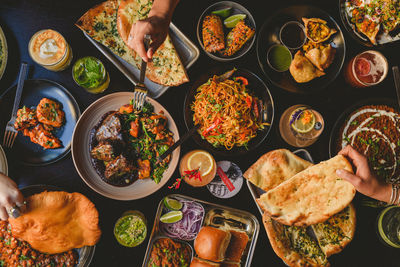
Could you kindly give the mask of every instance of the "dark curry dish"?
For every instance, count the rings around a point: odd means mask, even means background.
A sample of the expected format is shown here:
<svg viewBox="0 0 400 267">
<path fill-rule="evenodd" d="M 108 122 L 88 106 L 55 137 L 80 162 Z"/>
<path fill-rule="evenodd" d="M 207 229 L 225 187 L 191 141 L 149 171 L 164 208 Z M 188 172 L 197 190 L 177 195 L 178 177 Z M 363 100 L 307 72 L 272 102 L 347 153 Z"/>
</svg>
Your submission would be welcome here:
<svg viewBox="0 0 400 267">
<path fill-rule="evenodd" d="M 138 179 L 144 179 L 151 178 L 155 183 L 159 183 L 162 178 L 164 172 L 167 168 L 170 160 L 170 155 L 163 162 L 156 164 L 156 158 L 167 150 L 173 143 L 173 135 L 167 126 L 168 120 L 161 112 L 157 114 L 153 112 L 153 106 L 146 102 L 141 112 L 134 109 L 131 103 L 120 107 L 119 111 L 111 111 L 104 114 L 100 121 L 92 130 L 90 136 L 90 152 L 93 166 L 102 179 L 111 185 L 124 186 L 131 184 Z"/>
<path fill-rule="evenodd" d="M 366 155 L 372 168 L 378 176 L 384 179 L 388 182 L 394 183 L 398 183 L 400 171 L 400 114 L 391 107 L 384 105 L 366 105 L 351 113 L 346 120 L 340 131 L 337 143 L 337 152 L 348 144 L 353 146 L 358 151 Z"/>
<path fill-rule="evenodd" d="M 167 238 L 160 238 L 154 242 L 152 248 L 150 258 L 148 262 L 148 267 L 189 267 L 192 256 L 192 252 L 190 247 L 184 243 L 176 242 L 171 239 Z"/>
<path fill-rule="evenodd" d="M 29 108 L 25 106 L 18 110 L 16 119 L 13 127 L 18 131 L 22 131 L 23 135 L 29 137 L 32 142 L 41 146 L 45 149 L 54 149 L 62 147 L 62 143 L 54 134 L 54 130 L 63 126 L 65 119 L 65 114 L 58 102 L 47 98 L 42 98 L 36 108 Z"/>
<path fill-rule="evenodd" d="M 70 250 L 66 252 L 58 254 L 44 254 L 32 249 L 28 243 L 24 241 L 21 241 L 13 237 L 11 233 L 11 229 L 9 223 L 6 221 L 0 221 L 0 266 L 47 266 L 62 267 L 77 266 L 79 257 L 78 254 L 75 250 Z"/>
</svg>

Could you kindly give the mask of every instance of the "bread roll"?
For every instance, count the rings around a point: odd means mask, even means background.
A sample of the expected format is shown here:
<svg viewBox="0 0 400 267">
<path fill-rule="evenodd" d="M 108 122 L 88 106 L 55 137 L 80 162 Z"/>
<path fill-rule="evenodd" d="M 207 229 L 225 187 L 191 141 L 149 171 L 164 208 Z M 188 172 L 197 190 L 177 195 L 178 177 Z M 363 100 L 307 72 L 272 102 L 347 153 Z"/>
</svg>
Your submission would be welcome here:
<svg viewBox="0 0 400 267">
<path fill-rule="evenodd" d="M 228 247 L 225 254 L 225 259 L 228 261 L 236 262 L 240 262 L 241 258 L 249 240 L 249 239 L 248 235 L 244 232 L 232 230 L 230 230 L 231 235 L 231 239 Z"/>
<path fill-rule="evenodd" d="M 200 230 L 194 242 L 194 248 L 197 254 L 200 258 L 209 260 L 217 262 L 222 262 L 225 258 L 225 253 L 229 244 L 231 237 L 231 232 L 227 231 L 208 226 L 203 226 Z"/>
<path fill-rule="evenodd" d="M 190 267 L 219 267 L 222 266 L 218 263 L 211 262 L 200 259 L 195 257 L 192 261 L 190 265 Z"/>
</svg>

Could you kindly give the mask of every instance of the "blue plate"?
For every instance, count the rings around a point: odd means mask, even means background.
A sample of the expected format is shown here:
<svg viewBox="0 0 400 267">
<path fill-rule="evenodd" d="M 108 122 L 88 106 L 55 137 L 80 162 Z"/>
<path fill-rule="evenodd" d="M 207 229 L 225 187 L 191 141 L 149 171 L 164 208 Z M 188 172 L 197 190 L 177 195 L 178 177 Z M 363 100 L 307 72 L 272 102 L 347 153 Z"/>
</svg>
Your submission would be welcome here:
<svg viewBox="0 0 400 267">
<path fill-rule="evenodd" d="M 19 133 L 14 143 L 13 152 L 17 159 L 26 165 L 40 166 L 49 164 L 59 160 L 69 153 L 71 145 L 72 136 L 75 125 L 80 115 L 79 107 L 72 95 L 61 85 L 55 82 L 47 80 L 26 80 L 24 84 L 23 94 L 21 99 L 20 108 L 24 106 L 31 107 L 36 107 L 41 99 L 45 97 L 56 101 L 61 104 L 62 108 L 65 113 L 65 124 L 54 131 L 55 136 L 62 141 L 63 147 L 56 149 L 44 149 L 40 146 L 30 141 L 29 137 L 23 136 L 22 133 Z"/>
</svg>

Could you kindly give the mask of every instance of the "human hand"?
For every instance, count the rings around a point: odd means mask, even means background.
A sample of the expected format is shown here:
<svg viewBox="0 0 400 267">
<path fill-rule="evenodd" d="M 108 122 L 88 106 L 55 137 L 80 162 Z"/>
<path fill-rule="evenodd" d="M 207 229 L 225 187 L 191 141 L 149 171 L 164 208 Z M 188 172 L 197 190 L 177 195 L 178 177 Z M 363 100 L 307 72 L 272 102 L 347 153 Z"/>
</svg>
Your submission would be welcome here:
<svg viewBox="0 0 400 267">
<path fill-rule="evenodd" d="M 371 171 L 366 157 L 357 151 L 349 145 L 345 146 L 338 154 L 345 156 L 350 159 L 350 160 L 356 169 L 356 173 L 354 174 L 342 169 L 336 171 L 337 175 L 343 179 L 348 181 L 355 186 L 356 190 L 365 195 L 378 200 L 386 202 L 389 202 L 390 200 L 392 189 L 391 185 L 380 179 Z"/>
<path fill-rule="evenodd" d="M 128 39 L 128 47 L 136 51 L 139 55 L 145 62 L 149 62 L 153 56 L 155 52 L 164 41 L 167 35 L 169 27 L 170 19 L 166 16 L 158 14 L 153 14 L 150 10 L 149 17 L 143 20 L 138 21 L 132 25 Z M 152 41 L 149 46 L 149 49 L 146 51 L 143 40 L 145 35 L 150 35 Z"/>
<path fill-rule="evenodd" d="M 0 174 L 0 220 L 6 220 L 10 217 L 9 212 L 11 212 L 13 208 L 17 207 L 19 208 L 24 206 L 24 198 L 22 194 L 19 190 L 15 182 L 8 177 L 1 173 Z M 12 213 L 14 218 L 20 215 Z"/>
</svg>

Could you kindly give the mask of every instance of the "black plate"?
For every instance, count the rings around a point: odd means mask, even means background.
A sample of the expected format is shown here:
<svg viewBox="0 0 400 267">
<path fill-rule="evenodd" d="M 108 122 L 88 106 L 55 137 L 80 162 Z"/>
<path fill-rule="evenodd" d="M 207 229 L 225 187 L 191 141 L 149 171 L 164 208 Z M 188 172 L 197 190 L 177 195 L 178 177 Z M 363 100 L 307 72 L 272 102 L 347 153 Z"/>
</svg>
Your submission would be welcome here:
<svg viewBox="0 0 400 267">
<path fill-rule="evenodd" d="M 367 47 L 372 47 L 381 46 L 388 43 L 395 42 L 400 40 L 400 38 L 397 39 L 392 41 L 384 42 L 380 43 L 379 38 L 379 37 L 382 33 L 381 29 L 376 38 L 378 44 L 376 45 L 372 44 L 367 37 L 363 34 L 358 32 L 354 24 L 350 22 L 350 17 L 348 16 L 345 8 L 346 0 L 339 0 L 339 7 L 340 15 L 343 25 L 350 35 L 350 36 L 361 44 Z M 400 36 L 400 33 L 398 29 L 394 31 L 395 35 Z"/>
<path fill-rule="evenodd" d="M 30 185 L 20 189 L 21 192 L 24 196 L 26 198 L 32 195 L 42 193 L 40 192 L 49 191 L 64 191 L 64 190 L 58 187 L 51 185 L 44 185 L 40 184 L 38 185 Z M 88 267 L 94 255 L 95 250 L 95 246 L 86 246 L 75 250 L 78 252 L 79 256 L 78 264 L 74 267 Z"/>
<path fill-rule="evenodd" d="M 19 133 L 14 144 L 13 151 L 18 159 L 24 164 L 27 165 L 39 166 L 49 164 L 59 160 L 69 153 L 70 149 L 73 131 L 76 123 L 80 115 L 79 107 L 72 95 L 61 85 L 52 81 L 46 80 L 26 80 L 24 85 L 23 94 L 21 100 L 20 107 L 24 106 L 31 107 L 37 106 L 40 101 L 44 97 L 55 100 L 60 103 L 65 114 L 65 124 L 60 128 L 55 131 L 55 136 L 62 140 L 63 148 L 45 150 L 40 146 L 31 142 L 29 138 Z"/>
<path fill-rule="evenodd" d="M 273 100 L 268 88 L 262 80 L 255 74 L 245 69 L 238 69 L 233 75 L 233 77 L 240 76 L 247 78 L 249 83 L 247 87 L 254 95 L 261 99 L 266 110 L 266 114 L 267 114 L 265 122 L 271 123 L 262 130 L 257 131 L 257 136 L 249 141 L 247 149 L 243 147 L 235 147 L 230 150 L 226 150 L 225 148 L 216 148 L 207 141 L 201 138 L 200 134 L 196 133 L 192 137 L 198 145 L 205 149 L 220 155 L 227 157 L 242 155 L 254 149 L 262 143 L 267 136 L 272 126 L 274 115 L 274 105 Z M 227 67 L 225 68 L 217 68 L 208 72 L 208 73 L 201 76 L 191 87 L 186 96 L 184 106 L 184 115 L 185 123 L 188 129 L 194 128 L 193 113 L 190 106 L 193 101 L 198 87 L 205 83 L 214 75 L 220 75 L 232 69 Z"/>
<path fill-rule="evenodd" d="M 257 46 L 257 55 L 260 67 L 269 80 L 275 85 L 290 92 L 307 94 L 319 91 L 329 85 L 339 74 L 344 62 L 345 56 L 345 41 L 339 25 L 335 21 L 328 13 L 318 8 L 305 5 L 300 5 L 298 6 L 293 6 L 276 11 L 263 25 L 258 35 Z M 270 67 L 267 62 L 267 52 L 270 47 L 275 44 L 280 44 L 279 37 L 279 30 L 287 21 L 297 21 L 303 24 L 302 17 L 313 18 L 320 18 L 327 21 L 329 27 L 336 29 L 337 31 L 328 41 L 336 50 L 334 61 L 325 71 L 326 75 L 323 76 L 306 83 L 298 83 L 294 80 L 289 71 L 283 72 L 277 72 Z M 297 50 L 293 51 L 291 50 L 293 57 Z"/>
<path fill-rule="evenodd" d="M 241 49 L 231 56 L 225 56 L 221 55 L 217 52 L 218 53 L 210 53 L 206 51 L 203 45 L 202 36 L 202 25 L 204 17 L 211 14 L 211 12 L 222 9 L 231 7 L 231 11 L 229 16 L 237 14 L 246 14 L 245 23 L 256 31 L 256 24 L 254 19 L 250 12 L 245 8 L 241 5 L 235 2 L 229 1 L 222 1 L 213 4 L 206 9 L 202 14 L 199 19 L 197 25 L 197 37 L 200 45 L 205 53 L 210 57 L 216 60 L 221 61 L 230 61 L 241 57 L 248 52 L 254 43 L 256 38 L 256 34 L 241 47 Z M 226 37 L 230 30 L 223 26 L 224 32 L 224 36 Z M 221 18 L 223 24 L 224 18 Z"/>
<path fill-rule="evenodd" d="M 366 99 L 359 102 L 351 106 L 344 111 L 339 117 L 336 121 L 333 127 L 330 135 L 329 146 L 329 153 L 330 157 L 336 156 L 339 151 L 338 151 L 336 145 L 337 147 L 337 142 L 339 137 L 339 133 L 342 126 L 345 122 L 349 115 L 357 109 L 363 107 L 361 106 L 370 105 L 385 105 L 394 108 L 394 109 L 399 111 L 399 109 L 398 105 L 395 100 L 387 98 L 379 98 L 377 99 Z"/>
</svg>

